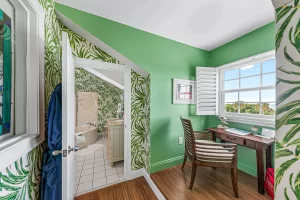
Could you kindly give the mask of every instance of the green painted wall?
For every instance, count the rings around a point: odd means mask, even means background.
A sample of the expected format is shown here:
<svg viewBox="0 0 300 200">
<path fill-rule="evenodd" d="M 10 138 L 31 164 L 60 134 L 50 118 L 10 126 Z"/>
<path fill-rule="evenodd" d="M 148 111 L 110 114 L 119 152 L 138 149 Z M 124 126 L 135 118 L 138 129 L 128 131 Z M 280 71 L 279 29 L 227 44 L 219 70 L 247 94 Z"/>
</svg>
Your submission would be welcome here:
<svg viewBox="0 0 300 200">
<path fill-rule="evenodd" d="M 151 133 L 151 172 L 157 171 L 181 162 L 184 149 L 184 145 L 178 145 L 178 137 L 183 135 L 182 127 L 178 116 L 182 115 L 191 119 L 196 130 L 206 128 L 207 122 L 205 116 L 195 116 L 195 105 L 172 105 L 172 78 L 191 79 L 195 80 L 195 66 L 207 66 L 209 59 L 209 53 L 205 51 L 155 35 L 118 23 L 87 13 L 58 4 L 57 3 L 56 9 L 77 24 L 113 48 L 151 74 L 151 125 L 150 129 Z"/>
<path fill-rule="evenodd" d="M 210 66 L 216 67 L 245 58 L 259 54 L 268 51 L 275 49 L 275 24 L 276 23 L 272 22 L 243 36 L 224 45 L 211 51 L 210 54 L 210 60 L 209 62 Z"/>
<path fill-rule="evenodd" d="M 275 23 L 273 22 L 266 25 L 237 39 L 226 44 L 210 52 L 210 58 L 209 65 L 215 67 L 219 66 L 258 54 L 275 49 Z M 256 177 L 256 155 L 255 151 L 244 147 L 238 147 L 238 168 Z M 230 123 L 229 126 L 234 128 L 238 128 L 251 131 L 251 125 L 246 124 L 234 123 Z M 208 126 L 211 127 L 218 126 L 219 122 L 218 118 L 214 116 L 209 116 L 207 120 L 208 122 Z M 262 127 L 260 127 L 260 132 Z"/>
<path fill-rule="evenodd" d="M 181 163 L 184 149 L 184 145 L 178 145 L 178 137 L 183 135 L 182 129 L 179 119 L 180 115 L 188 117 L 192 120 L 195 129 L 202 129 L 218 125 L 218 119 L 214 116 L 195 116 L 195 106 L 191 105 L 172 105 L 172 78 L 195 79 L 195 66 L 210 66 L 215 67 L 274 49 L 275 28 L 275 24 L 271 23 L 245 35 L 218 48 L 209 52 L 205 51 L 136 29 L 113 21 L 58 4 L 57 3 L 56 9 L 86 30 L 119 52 L 151 74 L 151 172 L 153 172 Z M 239 168 L 249 174 L 256 175 L 256 161 L 255 151 L 241 147 L 239 149 Z M 249 131 L 252 126 L 243 124 L 231 123 L 231 127 L 241 128 Z"/>
</svg>

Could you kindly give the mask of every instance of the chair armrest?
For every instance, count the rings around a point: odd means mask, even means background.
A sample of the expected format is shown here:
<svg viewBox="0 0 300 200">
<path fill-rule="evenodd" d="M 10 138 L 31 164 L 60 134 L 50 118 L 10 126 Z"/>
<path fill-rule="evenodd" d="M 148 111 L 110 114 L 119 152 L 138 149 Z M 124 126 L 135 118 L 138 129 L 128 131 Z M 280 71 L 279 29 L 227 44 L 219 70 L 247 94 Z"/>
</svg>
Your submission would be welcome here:
<svg viewBox="0 0 300 200">
<path fill-rule="evenodd" d="M 212 140 L 212 134 L 208 131 L 194 131 L 194 135 L 195 139 L 199 139 Z"/>
<path fill-rule="evenodd" d="M 212 146 L 216 146 L 231 147 L 236 147 L 237 145 L 238 144 L 228 143 L 218 143 L 214 142 L 214 143 L 203 142 L 200 140 L 195 140 L 195 144 L 197 145 Z"/>
<path fill-rule="evenodd" d="M 206 134 L 211 132 L 208 131 L 194 131 L 194 133 L 199 133 Z"/>
</svg>

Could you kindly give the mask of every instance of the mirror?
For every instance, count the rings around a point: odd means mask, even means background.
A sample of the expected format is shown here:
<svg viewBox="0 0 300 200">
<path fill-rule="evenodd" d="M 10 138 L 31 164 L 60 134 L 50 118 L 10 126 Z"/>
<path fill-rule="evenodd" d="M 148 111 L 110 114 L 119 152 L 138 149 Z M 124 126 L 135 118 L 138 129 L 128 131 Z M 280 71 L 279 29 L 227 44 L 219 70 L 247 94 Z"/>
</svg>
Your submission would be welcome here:
<svg viewBox="0 0 300 200">
<path fill-rule="evenodd" d="M 188 80 L 174 79 L 173 80 L 173 104 L 195 104 L 195 91 L 195 81 Z"/>
</svg>

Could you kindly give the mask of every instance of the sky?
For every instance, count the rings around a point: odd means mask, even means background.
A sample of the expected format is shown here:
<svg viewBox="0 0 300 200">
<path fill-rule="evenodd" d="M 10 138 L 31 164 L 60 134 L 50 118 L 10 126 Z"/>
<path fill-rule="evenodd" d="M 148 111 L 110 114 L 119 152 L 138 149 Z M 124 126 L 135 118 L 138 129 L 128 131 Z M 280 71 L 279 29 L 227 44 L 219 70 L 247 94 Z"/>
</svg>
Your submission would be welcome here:
<svg viewBox="0 0 300 200">
<path fill-rule="evenodd" d="M 250 88 L 259 87 L 262 83 L 262 86 L 274 86 L 276 83 L 276 64 L 274 58 L 273 60 L 269 60 L 262 63 L 262 68 L 260 63 L 255 64 L 236 69 L 229 70 L 224 72 L 224 90 L 240 89 Z M 240 101 L 249 102 L 247 103 L 255 102 L 259 102 L 259 89 L 254 91 L 248 91 L 240 92 Z M 270 89 L 266 90 L 261 90 L 261 98 L 262 102 L 275 103 L 276 101 L 275 89 Z M 234 92 L 228 93 L 225 92 L 225 102 L 234 102 L 238 101 L 238 92 Z M 270 107 L 275 108 L 275 104 L 271 104 Z"/>
</svg>

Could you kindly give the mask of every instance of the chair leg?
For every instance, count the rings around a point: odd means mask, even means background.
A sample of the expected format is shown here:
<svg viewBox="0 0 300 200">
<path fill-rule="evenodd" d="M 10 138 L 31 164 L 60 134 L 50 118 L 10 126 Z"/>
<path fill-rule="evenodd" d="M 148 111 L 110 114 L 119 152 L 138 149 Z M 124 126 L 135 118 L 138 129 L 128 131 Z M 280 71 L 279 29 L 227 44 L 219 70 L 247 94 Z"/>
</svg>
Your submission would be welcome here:
<svg viewBox="0 0 300 200">
<path fill-rule="evenodd" d="M 185 162 L 186 164 L 187 156 L 185 152 L 184 154 L 184 158 L 182 166 L 181 170 L 182 168 L 182 172 L 184 170 Z"/>
<path fill-rule="evenodd" d="M 194 162 L 192 165 L 192 171 L 190 183 L 189 188 L 191 191 L 194 183 L 197 167 L 197 166 Z"/>
<path fill-rule="evenodd" d="M 231 168 L 231 174 L 232 184 L 234 192 L 236 198 L 239 198 L 238 191 L 238 174 L 237 167 L 233 167 L 235 168 Z"/>
</svg>

